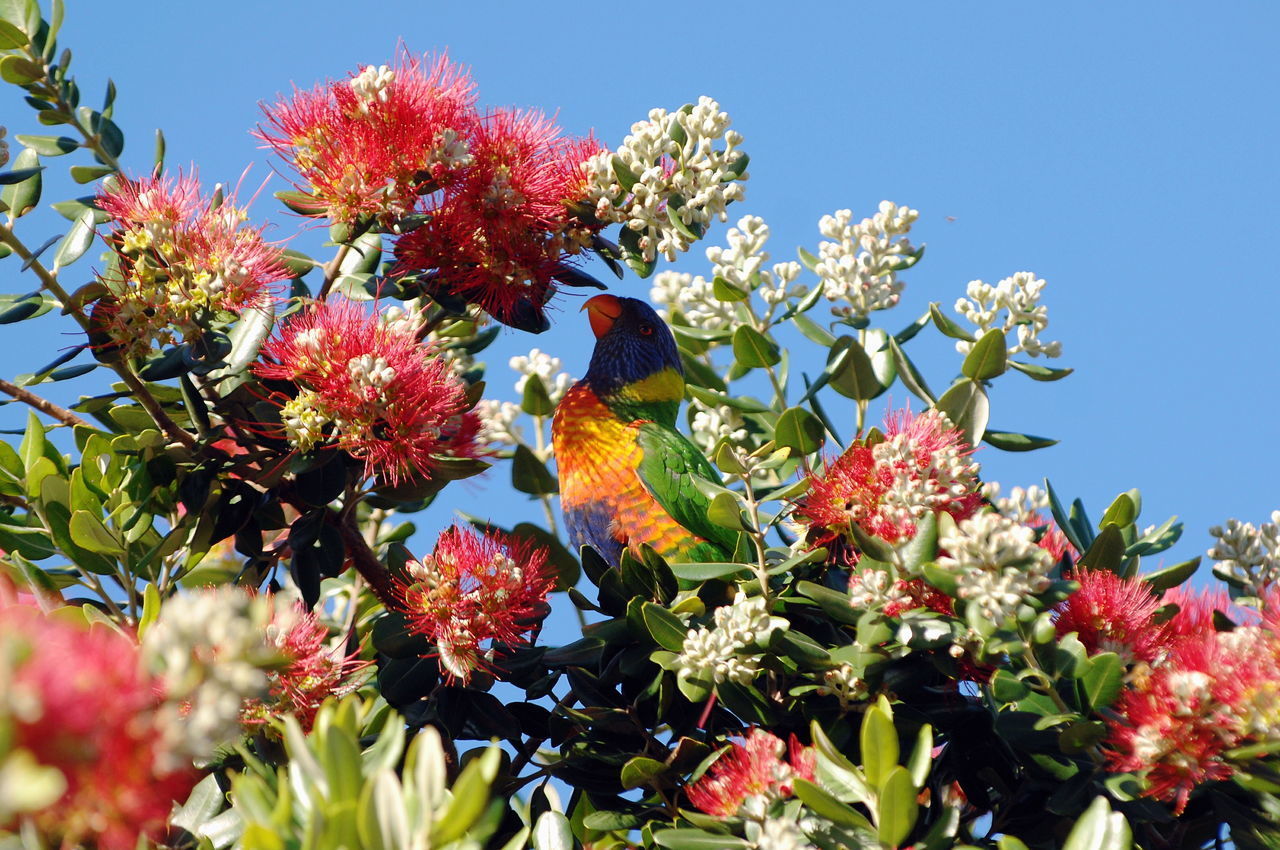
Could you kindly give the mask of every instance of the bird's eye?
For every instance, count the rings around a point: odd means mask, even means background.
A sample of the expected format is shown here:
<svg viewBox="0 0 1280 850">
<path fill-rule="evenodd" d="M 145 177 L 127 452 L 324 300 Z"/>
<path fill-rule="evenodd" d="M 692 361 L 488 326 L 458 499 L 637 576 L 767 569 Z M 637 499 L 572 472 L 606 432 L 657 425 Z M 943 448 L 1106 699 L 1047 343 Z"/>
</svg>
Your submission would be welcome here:
<svg viewBox="0 0 1280 850">
<path fill-rule="evenodd" d="M 651 324 L 643 323 L 638 326 L 638 332 L 644 336 L 651 336 L 654 332 L 654 328 Z"/>
</svg>

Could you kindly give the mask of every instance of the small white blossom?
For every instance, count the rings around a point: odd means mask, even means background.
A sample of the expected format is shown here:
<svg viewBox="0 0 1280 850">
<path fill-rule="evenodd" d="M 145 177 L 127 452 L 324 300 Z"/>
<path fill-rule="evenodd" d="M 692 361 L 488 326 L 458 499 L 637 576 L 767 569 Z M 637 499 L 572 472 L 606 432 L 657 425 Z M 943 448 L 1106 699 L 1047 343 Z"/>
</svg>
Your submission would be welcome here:
<svg viewBox="0 0 1280 850">
<path fill-rule="evenodd" d="M 964 443 L 959 441 L 935 445 L 935 441 L 923 442 L 919 435 L 926 433 L 950 431 L 951 425 L 943 413 L 930 409 L 921 414 L 920 420 L 927 418 L 938 420 L 937 428 L 914 427 L 907 431 L 893 435 L 872 448 L 872 455 L 878 468 L 893 470 L 894 481 L 882 498 L 883 511 L 897 523 L 912 522 L 972 492 L 977 485 L 978 463 L 972 461 Z"/>
<path fill-rule="evenodd" d="M 389 98 L 389 89 L 395 79 L 395 72 L 386 65 L 375 67 L 371 65 L 363 67 L 359 74 L 352 78 L 349 84 L 360 103 L 359 110 L 366 113 L 370 104 L 376 102 L 387 102 Z"/>
<path fill-rule="evenodd" d="M 999 513 L 1021 524 L 1032 524 L 1041 518 L 1038 512 L 1050 508 L 1048 491 L 1035 485 L 1025 488 L 1015 486 L 1010 491 L 1008 497 L 1001 497 L 1001 485 L 997 482 L 988 482 L 983 484 L 982 493 L 995 507 Z"/>
<path fill-rule="evenodd" d="M 561 369 L 562 363 L 560 359 L 534 348 L 525 356 L 515 356 L 510 359 L 509 366 L 521 375 L 515 383 L 516 394 L 522 394 L 528 379 L 535 377 L 542 382 L 552 403 L 558 403 L 576 380 Z"/>
<path fill-rule="evenodd" d="M 744 416 L 740 410 L 726 405 L 711 407 L 697 399 L 690 401 L 690 409 L 693 413 L 691 425 L 691 436 L 694 442 L 705 450 L 709 450 L 723 437 L 727 437 L 731 442 L 740 444 L 746 441 L 749 435 Z"/>
<path fill-rule="evenodd" d="M 1280 581 L 1280 510 L 1271 512 L 1271 521 L 1256 528 L 1250 523 L 1242 523 L 1233 518 L 1228 520 L 1225 526 L 1210 527 L 1210 534 L 1218 540 L 1207 554 L 1217 562 L 1220 572 L 1224 572 L 1241 582 L 1250 595 L 1262 597 L 1267 585 Z"/>
<path fill-rule="evenodd" d="M 515 445 L 522 442 L 523 431 L 515 424 L 522 413 L 520 406 L 512 402 L 483 399 L 477 403 L 474 410 L 481 422 L 481 428 L 476 438 L 478 443 L 482 445 L 504 444 Z"/>
<path fill-rule="evenodd" d="M 141 647 L 144 664 L 163 679 L 167 704 L 161 710 L 161 725 L 168 742 L 166 750 L 196 759 L 207 759 L 217 747 L 241 736 L 241 713 L 245 700 L 266 697 L 268 681 L 264 668 L 279 659 L 268 626 L 287 631 L 297 613 L 292 600 L 252 596 L 239 587 L 227 586 L 173 596 L 165 602 L 156 621 L 147 630 Z"/>
<path fill-rule="evenodd" d="M 281 409 L 280 415 L 287 440 L 302 453 L 307 453 L 316 445 L 326 439 L 324 429 L 334 420 L 324 408 L 319 395 L 311 390 L 302 390 L 298 395 L 284 404 Z"/>
<path fill-rule="evenodd" d="M 785 625 L 784 619 L 769 617 L 764 597 L 747 597 L 739 590 L 733 602 L 715 609 L 712 628 L 700 627 L 689 630 L 677 660 L 678 675 L 701 678 L 718 684 L 727 681 L 748 684 L 759 670 L 758 651 L 742 652 L 759 640 L 766 639 L 772 631 Z"/>
<path fill-rule="evenodd" d="M 867 697 L 868 691 L 865 682 L 856 675 L 851 665 L 845 663 L 837 667 L 823 672 L 823 684 L 819 686 L 816 692 L 821 695 L 831 695 L 837 697 L 841 709 L 847 709 Z"/>
<path fill-rule="evenodd" d="M 766 817 L 760 825 L 759 833 L 754 842 L 755 850 L 814 850 L 815 846 L 807 838 L 797 822 L 786 818 Z"/>
<path fill-rule="evenodd" d="M 687 229 L 705 227 L 712 219 L 727 220 L 726 205 L 743 197 L 742 181 L 748 177 L 731 169 L 740 156 L 741 135 L 729 128 L 731 120 L 715 100 L 702 96 L 694 106 L 671 113 L 663 109 L 651 109 L 648 120 L 635 123 L 621 145 L 614 152 L 601 152 L 583 164 L 588 180 L 588 199 L 595 205 L 597 218 L 606 222 L 620 222 L 639 235 L 639 247 L 647 262 L 660 254 L 673 261 L 677 253 L 687 251 L 692 240 L 671 221 L 676 216 Z M 618 181 L 613 162 L 615 157 L 637 180 L 627 191 Z M 684 201 L 677 209 L 670 206 L 676 195 Z"/>
<path fill-rule="evenodd" d="M 914 264 L 917 250 L 906 237 L 919 211 L 883 200 L 876 215 L 854 224 L 851 209 L 840 210 L 819 220 L 819 231 L 830 240 L 819 243 L 818 262 L 813 269 L 822 281 L 825 298 L 834 303 L 832 313 L 838 316 L 866 318 L 873 311 L 891 308 L 897 304 L 905 284 L 896 276 L 898 272 Z"/>
<path fill-rule="evenodd" d="M 980 280 L 971 281 L 966 288 L 967 298 L 957 299 L 955 310 L 977 327 L 978 337 L 997 327 L 1007 333 L 1016 328 L 1017 343 L 1007 349 L 1009 355 L 1024 353 L 1032 357 L 1043 356 L 1053 358 L 1061 355 L 1061 342 L 1042 342 L 1038 336 L 1048 326 L 1047 307 L 1039 304 L 1040 295 L 1046 283 L 1030 272 L 1019 272 L 993 286 Z M 974 344 L 960 339 L 956 344 L 957 351 L 967 354 Z"/>
<path fill-rule="evenodd" d="M 1046 574 L 1053 564 L 1053 558 L 1036 544 L 1034 530 L 998 513 L 984 512 L 960 522 L 955 531 L 941 536 L 938 542 L 939 548 L 950 554 L 937 559 L 938 566 L 956 572 L 959 597 L 978 607 L 984 618 L 1000 624 L 1013 615 L 1024 598 L 1047 588 L 1050 582 Z"/>
<path fill-rule="evenodd" d="M 899 588 L 896 577 L 887 571 L 871 568 L 860 568 L 850 576 L 849 587 L 850 603 L 853 608 L 861 610 L 870 609 L 881 609 L 887 604 L 908 602 L 911 596 Z"/>
</svg>

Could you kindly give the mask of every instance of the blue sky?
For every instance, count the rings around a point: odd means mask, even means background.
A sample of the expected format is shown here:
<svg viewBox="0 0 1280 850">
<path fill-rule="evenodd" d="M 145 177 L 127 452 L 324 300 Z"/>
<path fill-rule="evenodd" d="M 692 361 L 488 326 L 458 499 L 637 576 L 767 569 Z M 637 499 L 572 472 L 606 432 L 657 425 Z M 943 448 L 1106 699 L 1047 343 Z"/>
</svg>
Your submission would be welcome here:
<svg viewBox="0 0 1280 850">
<path fill-rule="evenodd" d="M 1018 374 L 1000 379 L 993 393 L 992 426 L 1059 438 L 1060 446 L 1026 455 L 980 451 L 986 478 L 1026 485 L 1048 476 L 1063 495 L 1082 497 L 1096 520 L 1116 492 L 1141 487 L 1146 523 L 1180 514 L 1188 531 L 1165 563 L 1204 553 L 1208 527 L 1232 516 L 1259 523 L 1280 505 L 1276 378 L 1280 294 L 1270 253 L 1280 215 L 1280 123 L 1275 110 L 1277 6 L 1262 2 L 1215 6 L 1178 2 L 1116 4 L 746 3 L 705 14 L 691 5 L 638 7 L 623 16 L 602 4 L 243 2 L 211 4 L 71 3 L 62 35 L 87 102 L 96 103 L 109 75 L 120 88 L 115 117 L 126 133 L 125 163 L 140 171 L 149 168 L 154 127 L 165 129 L 171 167 L 195 162 L 205 182 L 234 181 L 250 162 L 257 180 L 271 173 L 266 154 L 247 133 L 260 118 L 258 102 L 392 56 L 400 39 L 416 53 L 442 49 L 472 68 L 483 103 L 557 109 L 562 127 L 615 144 L 653 105 L 674 108 L 707 93 L 729 110 L 753 160 L 745 201 L 730 213 L 761 215 L 771 225 L 774 260 L 793 259 L 795 246 L 817 247 L 817 219 L 841 207 L 869 216 L 883 198 L 921 210 L 912 241 L 929 245 L 887 327 L 905 326 L 935 300 L 949 308 L 971 278 L 993 282 L 1024 269 L 1048 279 L 1049 332 L 1077 373 L 1058 384 L 1034 384 Z M 568 301 L 552 334 L 534 338 L 508 331 L 491 357 L 492 386 L 510 387 L 504 360 L 533 346 L 554 350 L 574 375 L 584 372 L 592 337 Z M 56 316 L 1 329 L 0 372 L 11 376 L 48 362 L 66 342 Z M 455 486 L 451 502 L 503 524 L 538 516 L 534 506 L 506 495 L 505 471 L 494 471 L 489 484 Z M 959 362 L 940 341 L 917 355 L 932 384 L 945 386 Z M 18 96 L 0 94 L 0 121 L 13 134 L 42 132 Z M 253 215 L 280 223 L 272 234 L 284 238 L 297 226 L 264 196 Z M 19 231 L 36 245 L 64 224 L 52 214 Z M 0 266 L 0 292 L 34 289 L 8 260 Z M 614 291 L 646 298 L 649 285 L 629 276 Z M 697 247 L 677 267 L 700 274 L 708 267 Z M 18 427 L 26 412 L 0 407 L 0 427 Z M 450 516 L 437 505 L 419 526 L 438 529 Z M 724 224 L 704 244 L 723 244 Z"/>
</svg>

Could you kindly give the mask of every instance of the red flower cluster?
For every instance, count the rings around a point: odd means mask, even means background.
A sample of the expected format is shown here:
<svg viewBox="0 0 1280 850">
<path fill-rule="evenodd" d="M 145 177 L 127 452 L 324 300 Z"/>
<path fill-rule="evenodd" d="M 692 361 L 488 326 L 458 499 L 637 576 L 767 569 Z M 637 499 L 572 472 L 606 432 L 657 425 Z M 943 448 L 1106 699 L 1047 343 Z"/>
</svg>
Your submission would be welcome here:
<svg viewBox="0 0 1280 850">
<path fill-rule="evenodd" d="M 793 734 L 787 746 L 778 737 L 760 728 L 752 728 L 741 742 L 731 742 L 731 748 L 717 759 L 705 774 L 685 789 L 689 800 L 699 810 L 711 815 L 726 817 L 736 816 L 745 805 L 750 805 L 753 816 L 762 817 L 770 802 L 791 796 L 795 777 L 813 781 L 816 755 L 812 747 L 802 747 Z"/>
<path fill-rule="evenodd" d="M 600 226 L 587 211 L 585 221 L 577 217 L 587 197 L 585 162 L 604 148 L 592 139 L 561 138 L 555 124 L 540 113 L 496 110 L 484 115 L 476 110 L 473 84 L 466 72 L 443 57 L 424 63 L 402 52 L 395 67 L 368 68 L 266 108 L 267 126 L 258 134 L 298 172 L 305 195 L 294 207 L 342 223 L 373 222 L 386 232 L 408 232 L 398 240 L 396 275 L 418 281 L 429 294 L 475 301 L 500 321 L 535 331 L 545 328 L 543 308 L 555 289 L 555 277 L 565 275 L 566 256 L 580 252 Z M 421 214 L 426 223 L 400 228 L 413 214 Z"/>
<path fill-rule="evenodd" d="M 1123 579 L 1109 570 L 1080 569 L 1063 576 L 1079 583 L 1081 588 L 1056 607 L 1056 629 L 1059 636 L 1074 632 L 1091 655 L 1102 652 L 1114 652 L 1127 662 L 1139 661 L 1153 663 L 1167 651 L 1170 642 L 1168 625 L 1154 622 L 1155 614 L 1165 602 L 1139 578 Z"/>
<path fill-rule="evenodd" d="M 1140 772 L 1146 779 L 1147 795 L 1173 803 L 1175 813 L 1182 814 L 1193 791 L 1203 783 L 1230 778 L 1235 771 L 1227 752 L 1240 746 L 1280 740 L 1280 633 L 1276 629 L 1280 594 L 1272 594 L 1265 600 L 1262 618 L 1231 608 L 1224 594 L 1192 594 L 1179 590 L 1168 593 L 1163 601 L 1177 603 L 1179 610 L 1163 629 L 1156 627 L 1163 643 L 1150 666 L 1139 668 L 1131 686 L 1116 701 L 1105 744 L 1111 770 Z M 1228 614 L 1245 623 L 1230 631 L 1217 631 L 1213 625 L 1214 612 Z M 1137 608 L 1129 603 L 1135 622 L 1112 628 L 1140 628 Z M 1130 637 L 1129 646 L 1139 645 Z"/>
<path fill-rule="evenodd" d="M 809 490 L 794 515 L 809 526 L 809 538 L 813 543 L 842 551 L 847 562 L 856 562 L 857 554 L 844 544 L 853 542 L 848 532 L 849 523 L 856 523 L 866 532 L 894 544 L 909 539 L 916 533 L 915 520 L 929 512 L 946 511 L 959 521 L 972 515 L 981 504 L 976 464 L 968 461 L 973 449 L 965 444 L 961 433 L 934 409 L 915 415 L 908 410 L 888 413 L 883 440 L 859 439 L 820 472 L 809 475 Z"/>
<path fill-rule="evenodd" d="M 270 629 L 271 641 L 284 659 L 283 667 L 269 672 L 269 697 L 264 700 L 251 700 L 242 711 L 243 722 L 250 727 L 263 727 L 269 719 L 289 713 L 295 716 L 304 732 L 309 732 L 321 704 L 331 696 L 340 696 L 353 690 L 352 674 L 366 666 L 355 655 L 341 656 L 327 646 L 329 631 L 314 613 L 298 602 L 292 611 L 277 612 Z"/>
<path fill-rule="evenodd" d="M 466 409 L 465 386 L 453 372 L 448 362 L 417 340 L 415 322 L 406 318 L 387 322 L 348 301 L 321 303 L 287 322 L 263 348 L 264 359 L 253 367 L 259 377 L 291 381 L 299 391 L 280 403 L 285 436 L 301 452 L 331 444 L 366 462 L 366 475 L 376 475 L 393 484 L 414 476 L 430 478 L 438 456 L 473 457 L 480 452 L 475 440 L 480 426 L 476 414 Z"/>
<path fill-rule="evenodd" d="M 261 229 L 243 226 L 248 215 L 230 197 L 217 204 L 201 195 L 195 177 L 164 178 L 154 177 L 135 180 L 122 178 L 99 192 L 95 203 L 110 216 L 115 226 L 107 238 L 118 257 L 113 269 L 101 278 L 109 290 L 94 310 L 95 326 L 128 356 L 140 356 L 155 346 L 198 337 L 213 319 L 230 321 L 244 309 L 264 305 L 270 296 L 270 285 L 288 276 L 278 249 L 263 241 Z"/>
<path fill-rule="evenodd" d="M 53 804 L 23 815 L 48 837 L 71 847 L 85 840 L 104 850 L 132 850 L 141 835 L 156 836 L 164 827 L 174 802 L 186 798 L 199 774 L 165 750 L 157 712 L 163 696 L 160 682 L 142 671 L 136 644 L 125 636 L 101 625 L 86 629 L 67 618 L 46 617 L 34 609 L 0 602 L 0 663 L 6 697 L 0 705 L 0 726 L 6 729 L 9 753 L 27 752 L 39 766 L 57 769 L 65 782 L 65 790 Z"/>
<path fill-rule="evenodd" d="M 516 644 L 526 642 L 526 636 L 547 613 L 546 599 L 555 582 L 546 551 L 492 530 L 482 534 L 454 525 L 441 534 L 430 557 L 408 563 L 405 578 L 398 580 L 400 611 L 407 616 L 411 630 L 435 642 L 440 662 L 449 678 L 467 683 L 474 671 L 488 667 L 482 654 L 487 643 Z"/>
</svg>

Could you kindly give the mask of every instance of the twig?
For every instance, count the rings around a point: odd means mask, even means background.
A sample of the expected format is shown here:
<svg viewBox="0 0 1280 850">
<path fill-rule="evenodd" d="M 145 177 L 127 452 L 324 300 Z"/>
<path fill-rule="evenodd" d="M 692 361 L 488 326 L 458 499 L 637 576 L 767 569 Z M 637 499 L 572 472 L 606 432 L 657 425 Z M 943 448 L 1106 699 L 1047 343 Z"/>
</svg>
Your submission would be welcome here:
<svg viewBox="0 0 1280 850">
<path fill-rule="evenodd" d="M 25 403 L 68 426 L 89 426 L 89 423 L 82 419 L 72 412 L 19 386 L 0 378 L 0 390 L 18 400 Z"/>
<path fill-rule="evenodd" d="M 338 526 L 347 554 L 357 571 L 369 585 L 370 589 L 383 605 L 389 609 L 395 608 L 398 598 L 390 574 L 384 565 L 379 561 L 374 552 L 362 535 L 353 517 L 347 516 Z"/>
</svg>

